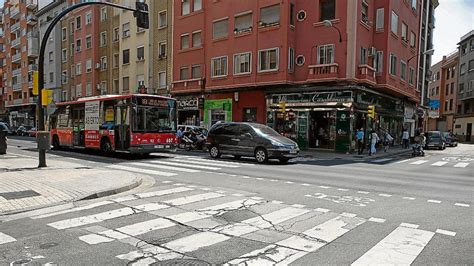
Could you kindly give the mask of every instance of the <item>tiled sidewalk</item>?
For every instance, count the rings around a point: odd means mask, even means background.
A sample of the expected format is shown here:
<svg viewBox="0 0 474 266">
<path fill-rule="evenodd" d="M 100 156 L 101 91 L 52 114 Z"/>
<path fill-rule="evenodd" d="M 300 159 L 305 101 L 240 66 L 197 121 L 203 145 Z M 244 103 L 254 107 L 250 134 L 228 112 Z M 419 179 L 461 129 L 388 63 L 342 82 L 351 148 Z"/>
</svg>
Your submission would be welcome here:
<svg viewBox="0 0 474 266">
<path fill-rule="evenodd" d="M 133 173 L 127 172 L 104 169 L 90 169 L 79 164 L 53 160 L 48 161 L 55 167 L 41 169 L 35 168 L 37 165 L 37 160 L 14 156 L 4 156 L 0 155 L 0 215 L 10 214 L 59 204 L 79 200 L 84 198 L 119 193 L 133 188 L 141 184 L 142 176 Z"/>
</svg>

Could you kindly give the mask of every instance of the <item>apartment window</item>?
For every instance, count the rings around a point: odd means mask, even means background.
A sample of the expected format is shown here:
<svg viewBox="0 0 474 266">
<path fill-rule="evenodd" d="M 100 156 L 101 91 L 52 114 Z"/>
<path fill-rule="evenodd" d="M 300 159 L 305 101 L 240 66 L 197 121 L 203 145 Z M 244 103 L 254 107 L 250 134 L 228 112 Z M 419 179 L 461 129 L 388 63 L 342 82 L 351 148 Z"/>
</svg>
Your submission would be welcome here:
<svg viewBox="0 0 474 266">
<path fill-rule="evenodd" d="M 76 21 L 75 24 L 76 28 L 74 29 L 78 30 L 81 29 L 81 16 L 77 16 L 79 17 L 76 17 Z"/>
<path fill-rule="evenodd" d="M 437 86 L 436 89 L 436 95 L 439 95 L 439 86 Z"/>
<path fill-rule="evenodd" d="M 410 47 L 414 48 L 416 43 L 416 36 L 414 32 L 411 32 L 410 35 Z"/>
<path fill-rule="evenodd" d="M 144 46 L 139 46 L 141 47 L 137 47 L 137 60 L 139 61 L 143 61 L 145 59 L 145 55 Z"/>
<path fill-rule="evenodd" d="M 63 84 L 67 84 L 68 80 L 68 75 L 67 70 L 63 70 L 65 71 L 62 71 L 61 82 Z"/>
<path fill-rule="evenodd" d="M 464 75 L 466 71 L 466 64 L 464 63 L 460 65 L 460 75 Z"/>
<path fill-rule="evenodd" d="M 251 73 L 251 53 L 250 52 L 246 53 L 234 54 L 234 75 L 244 74 L 248 74 Z"/>
<path fill-rule="evenodd" d="M 181 67 L 180 70 L 180 80 L 185 80 L 189 79 L 188 72 L 188 68 L 187 66 L 185 67 Z"/>
<path fill-rule="evenodd" d="M 101 32 L 100 35 L 100 46 L 102 47 L 107 45 L 107 32 Z"/>
<path fill-rule="evenodd" d="M 181 35 L 181 47 L 182 51 L 184 49 L 188 49 L 189 47 L 189 34 L 184 34 L 186 35 Z"/>
<path fill-rule="evenodd" d="M 167 12 L 165 11 L 163 11 L 159 13 L 159 18 L 158 20 L 159 24 L 159 28 L 162 28 L 167 27 Z"/>
<path fill-rule="evenodd" d="M 398 16 L 392 9 L 391 22 L 391 32 L 395 34 L 396 35 L 398 35 Z"/>
<path fill-rule="evenodd" d="M 459 86 L 459 93 L 463 93 L 464 91 L 464 83 L 460 83 Z"/>
<path fill-rule="evenodd" d="M 403 21 L 402 24 L 402 32 L 401 30 L 402 41 L 408 42 L 406 41 L 408 41 L 408 37 L 407 33 L 408 29 L 407 23 L 406 25 Z"/>
<path fill-rule="evenodd" d="M 113 31 L 113 42 L 117 42 L 119 39 L 119 28 L 114 28 Z"/>
<path fill-rule="evenodd" d="M 193 65 L 191 69 L 192 79 L 196 79 L 201 78 L 201 66 L 199 65 Z"/>
<path fill-rule="evenodd" d="M 198 11 L 202 9 L 202 0 L 194 0 L 193 7 L 193 11 Z"/>
<path fill-rule="evenodd" d="M 92 72 L 92 60 L 90 59 L 86 61 L 86 73 L 88 73 Z"/>
<path fill-rule="evenodd" d="M 81 39 L 77 39 L 79 40 L 76 40 L 76 52 L 80 52 L 81 50 Z"/>
<path fill-rule="evenodd" d="M 385 29 L 384 28 L 384 8 L 378 8 L 376 12 L 376 29 L 377 31 Z"/>
<path fill-rule="evenodd" d="M 123 38 L 126 38 L 130 36 L 130 24 L 128 21 L 126 24 L 125 22 L 122 26 L 122 34 Z"/>
<path fill-rule="evenodd" d="M 471 39 L 470 42 L 470 50 L 473 51 L 474 51 L 474 39 Z"/>
<path fill-rule="evenodd" d="M 436 80 L 439 80 L 440 78 L 440 74 L 439 70 L 436 74 Z"/>
<path fill-rule="evenodd" d="M 144 75 L 137 75 L 137 87 L 140 87 L 145 85 Z"/>
<path fill-rule="evenodd" d="M 186 15 L 190 14 L 190 0 L 183 0 L 181 1 L 182 5 L 181 7 L 182 13 L 183 16 Z"/>
<path fill-rule="evenodd" d="M 275 24 L 279 24 L 280 22 L 280 6 L 279 4 L 267 7 L 265 7 L 260 9 L 260 23 L 262 26 Z"/>
<path fill-rule="evenodd" d="M 294 72 L 295 66 L 295 52 L 294 48 L 289 48 L 288 65 L 288 69 L 290 73 Z"/>
<path fill-rule="evenodd" d="M 159 44 L 159 58 L 166 58 L 167 48 L 167 44 L 166 42 L 162 42 L 160 43 Z"/>
<path fill-rule="evenodd" d="M 417 9 L 417 0 L 410 0 L 412 1 L 411 4 L 412 9 L 415 10 Z"/>
<path fill-rule="evenodd" d="M 49 75 L 49 83 L 53 83 L 54 81 L 54 72 L 50 72 Z"/>
<path fill-rule="evenodd" d="M 91 36 L 87 36 L 86 39 L 86 49 L 88 49 L 92 48 L 92 38 Z"/>
<path fill-rule="evenodd" d="M 71 76 L 71 78 L 75 76 L 76 72 L 76 66 L 75 65 L 71 65 L 70 78 Z"/>
<path fill-rule="evenodd" d="M 259 53 L 258 68 L 259 72 L 271 71 L 278 70 L 279 64 L 279 49 L 277 48 L 272 48 L 274 49 L 260 50 Z"/>
<path fill-rule="evenodd" d="M 123 86 L 123 92 L 129 92 L 130 86 L 130 82 L 129 77 L 123 77 L 122 82 L 123 80 L 122 88 Z"/>
<path fill-rule="evenodd" d="M 394 54 L 390 53 L 390 66 L 389 73 L 393 75 L 397 75 L 397 58 Z"/>
<path fill-rule="evenodd" d="M 77 84 L 76 87 L 76 97 L 78 98 L 82 96 L 82 88 L 81 84 Z"/>
<path fill-rule="evenodd" d="M 291 26 L 295 26 L 295 5 L 292 3 L 290 3 L 290 15 L 289 13 L 290 20 L 290 24 Z"/>
<path fill-rule="evenodd" d="M 70 25 L 70 34 L 72 35 L 75 29 L 74 21 L 71 21 L 69 27 Z"/>
<path fill-rule="evenodd" d="M 406 69 L 407 65 L 406 62 L 405 62 L 401 60 L 400 63 L 401 61 L 401 71 L 400 76 L 401 80 L 406 80 Z"/>
<path fill-rule="evenodd" d="M 456 68 L 457 67 L 453 66 L 451 72 L 451 78 L 454 78 L 456 70 Z"/>
<path fill-rule="evenodd" d="M 367 2 L 364 0 L 362 0 L 361 14 L 361 18 L 364 23 L 368 23 L 369 22 L 368 11 L 369 7 Z"/>
<path fill-rule="evenodd" d="M 335 19 L 336 4 L 336 0 L 320 0 L 320 21 L 328 20 L 332 20 Z"/>
<path fill-rule="evenodd" d="M 67 49 L 65 48 L 66 49 L 62 49 L 61 57 L 62 61 L 62 62 L 66 62 L 67 60 Z"/>
<path fill-rule="evenodd" d="M 82 73 L 82 67 L 81 63 L 77 63 L 76 66 L 76 72 L 75 70 L 76 75 L 81 75 Z"/>
<path fill-rule="evenodd" d="M 464 43 L 461 47 L 461 54 L 464 55 L 468 52 L 468 48 L 467 43 L 465 45 Z"/>
<path fill-rule="evenodd" d="M 228 27 L 229 29 L 228 19 L 224 19 L 217 21 L 213 22 L 213 39 L 217 39 L 226 38 L 228 35 Z"/>
<path fill-rule="evenodd" d="M 49 62 L 53 62 L 54 60 L 54 54 L 51 50 L 48 55 Z"/>
<path fill-rule="evenodd" d="M 447 68 L 446 73 L 446 79 L 449 79 L 450 77 L 450 72 L 451 68 Z"/>
<path fill-rule="evenodd" d="M 449 102 L 449 111 L 452 111 L 453 107 L 453 99 L 450 99 Z"/>
<path fill-rule="evenodd" d="M 444 111 L 448 111 L 448 102 L 446 99 L 444 107 Z"/>
<path fill-rule="evenodd" d="M 211 61 L 211 77 L 222 77 L 227 76 L 227 56 L 225 56 L 221 57 L 213 58 Z"/>
<path fill-rule="evenodd" d="M 159 84 L 159 88 L 164 89 L 162 88 L 166 88 L 167 81 L 166 80 L 166 72 L 162 72 L 158 73 Z"/>
<path fill-rule="evenodd" d="M 450 94 L 453 94 L 454 92 L 454 83 L 451 83 Z"/>
<path fill-rule="evenodd" d="M 318 47 L 318 56 L 317 60 L 318 64 L 329 64 L 334 63 L 334 46 L 333 44 L 329 44 L 327 45 L 323 45 Z"/>
<path fill-rule="evenodd" d="M 88 25 L 92 23 L 92 12 L 87 12 L 86 15 L 86 25 Z"/>
<path fill-rule="evenodd" d="M 113 57 L 113 66 L 114 68 L 118 68 L 119 66 L 119 54 L 117 53 L 118 54 L 114 54 Z"/>
<path fill-rule="evenodd" d="M 474 60 L 470 60 L 469 63 L 469 67 L 468 71 L 474 71 Z"/>
<path fill-rule="evenodd" d="M 101 81 L 100 86 L 100 90 L 101 94 L 107 94 L 107 82 L 105 81 Z"/>
<path fill-rule="evenodd" d="M 114 79 L 112 84 L 112 88 L 113 92 L 114 93 L 118 94 L 119 92 L 119 81 L 118 79 Z"/>
<path fill-rule="evenodd" d="M 383 59 L 384 59 L 383 55 L 383 51 L 377 51 L 375 58 L 375 60 L 374 65 L 376 69 L 376 73 L 382 73 L 383 69 Z"/>
<path fill-rule="evenodd" d="M 409 84 L 413 85 L 414 83 L 414 70 L 411 66 L 409 69 Z"/>
<path fill-rule="evenodd" d="M 235 33 L 250 31 L 252 27 L 253 22 L 252 19 L 253 14 L 250 12 L 251 13 L 247 13 L 235 16 L 234 23 L 234 30 L 237 32 Z"/>
<path fill-rule="evenodd" d="M 65 26 L 63 29 L 62 27 L 61 34 L 62 41 L 66 41 L 67 39 L 67 29 Z"/>
<path fill-rule="evenodd" d="M 367 49 L 365 47 L 361 47 L 360 54 L 360 64 L 362 65 L 366 65 L 367 63 Z"/>
<path fill-rule="evenodd" d="M 100 60 L 101 70 L 106 70 L 107 68 L 107 58 L 106 56 L 102 56 Z"/>
<path fill-rule="evenodd" d="M 101 21 L 103 21 L 107 20 L 107 9 L 106 7 L 102 7 L 101 9 L 100 16 Z"/>
<path fill-rule="evenodd" d="M 130 62 L 130 51 L 129 49 L 125 49 L 124 51 L 123 49 L 123 56 L 122 58 L 123 64 L 129 64 Z"/>
</svg>

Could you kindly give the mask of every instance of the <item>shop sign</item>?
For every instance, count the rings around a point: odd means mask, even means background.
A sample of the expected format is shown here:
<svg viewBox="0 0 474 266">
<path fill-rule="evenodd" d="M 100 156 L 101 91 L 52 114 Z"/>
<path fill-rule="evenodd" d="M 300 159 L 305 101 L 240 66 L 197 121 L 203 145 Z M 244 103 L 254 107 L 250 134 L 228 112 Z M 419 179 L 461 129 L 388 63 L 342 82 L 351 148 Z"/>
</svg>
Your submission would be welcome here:
<svg viewBox="0 0 474 266">
<path fill-rule="evenodd" d="M 337 102 L 349 102 L 353 100 L 352 91 L 337 91 L 335 92 L 317 92 L 311 93 L 289 94 L 281 94 L 272 96 L 272 103 L 277 104 L 281 102 L 284 102 L 288 104 L 295 103 L 314 103 Z"/>
<path fill-rule="evenodd" d="M 181 110 L 190 110 L 199 109 L 200 98 L 190 98 L 186 99 L 182 99 L 178 100 L 178 109 Z"/>
<path fill-rule="evenodd" d="M 440 107 L 440 102 L 439 100 L 431 99 L 429 101 L 429 107 L 432 109 L 439 109 Z"/>
<path fill-rule="evenodd" d="M 413 119 L 414 113 L 414 108 L 410 106 L 405 106 L 405 108 L 404 115 L 405 119 Z"/>
<path fill-rule="evenodd" d="M 350 135 L 351 134 L 350 127 L 350 113 L 347 111 L 338 111 L 337 113 L 336 126 L 336 151 L 339 152 L 346 152 L 350 151 L 351 144 Z"/>
<path fill-rule="evenodd" d="M 429 118 L 439 118 L 439 110 L 430 110 L 428 114 Z"/>
</svg>

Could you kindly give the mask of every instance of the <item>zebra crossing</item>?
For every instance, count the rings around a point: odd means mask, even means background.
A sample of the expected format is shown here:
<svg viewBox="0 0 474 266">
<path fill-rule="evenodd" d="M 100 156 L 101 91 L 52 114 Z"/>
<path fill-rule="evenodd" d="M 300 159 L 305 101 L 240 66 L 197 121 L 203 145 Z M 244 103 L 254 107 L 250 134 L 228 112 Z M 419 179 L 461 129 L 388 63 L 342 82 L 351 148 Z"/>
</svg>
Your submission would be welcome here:
<svg viewBox="0 0 474 266">
<path fill-rule="evenodd" d="M 240 265 L 285 265 L 293 263 L 298 264 L 298 260 L 315 253 L 350 233 L 357 233 L 361 226 L 383 226 L 388 228 L 391 233 L 378 236 L 379 241 L 360 254 L 353 254 L 351 261 L 352 265 L 410 264 L 425 250 L 436 234 L 446 237 L 455 237 L 456 233 L 444 229 L 432 230 L 420 229 L 420 225 L 406 223 L 396 224 L 382 218 L 370 217 L 361 217 L 352 213 L 338 213 L 327 209 L 311 208 L 297 204 L 292 205 L 255 196 L 229 192 L 179 184 L 166 183 L 155 190 L 107 200 L 80 207 L 45 214 L 32 217 L 34 221 L 44 222 L 46 227 L 73 235 L 82 243 L 100 249 L 117 242 L 129 248 L 127 253 L 109 254 L 114 258 L 133 265 L 147 265 L 164 261 L 181 259 L 206 261 L 213 264 Z M 0 231 L 0 249 L 17 241 L 14 237 Z M 246 244 L 234 249 L 224 248 L 237 239 Z M 173 236 L 166 235 L 168 231 L 178 232 Z M 154 238 L 153 244 L 144 240 Z M 351 241 L 349 237 L 343 241 Z"/>
<path fill-rule="evenodd" d="M 393 158 L 382 158 L 384 159 L 380 159 L 371 161 L 373 163 L 381 163 L 390 162 L 396 164 L 401 164 L 414 166 L 427 165 L 437 167 L 463 168 L 466 168 L 472 164 L 470 162 L 454 161 L 450 161 L 435 159 L 424 158 L 422 159 L 414 159 L 414 158 L 402 160 L 396 160 Z"/>
</svg>

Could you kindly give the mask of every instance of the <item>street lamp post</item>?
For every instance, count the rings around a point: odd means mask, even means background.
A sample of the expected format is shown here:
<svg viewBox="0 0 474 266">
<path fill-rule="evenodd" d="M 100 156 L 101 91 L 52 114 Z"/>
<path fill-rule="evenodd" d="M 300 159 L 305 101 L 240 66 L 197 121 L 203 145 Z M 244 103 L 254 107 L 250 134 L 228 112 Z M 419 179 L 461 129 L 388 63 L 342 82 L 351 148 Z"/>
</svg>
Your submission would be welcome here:
<svg viewBox="0 0 474 266">
<path fill-rule="evenodd" d="M 333 25 L 333 23 L 329 20 L 324 20 L 323 23 L 325 27 L 332 28 L 336 29 L 339 35 L 339 43 L 343 42 L 342 41 L 342 36 L 341 32 L 339 28 Z"/>
<path fill-rule="evenodd" d="M 45 120 L 42 100 L 42 96 L 44 84 L 44 58 L 46 46 L 50 35 L 57 23 L 67 14 L 74 10 L 85 6 L 94 5 L 104 5 L 113 7 L 134 12 L 134 14 L 137 19 L 137 25 L 142 28 L 149 29 L 148 10 L 148 6 L 143 2 L 136 1 L 136 9 L 120 5 L 107 2 L 83 2 L 69 7 L 64 10 L 53 19 L 46 30 L 42 38 L 41 42 L 38 66 L 38 97 L 37 104 L 38 124 L 37 128 L 38 132 L 45 132 Z M 39 143 L 46 140 L 43 138 L 37 138 L 39 150 L 39 168 L 46 167 L 46 151 L 44 143 Z"/>
</svg>

